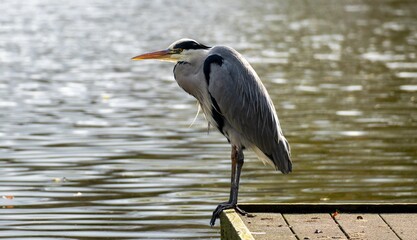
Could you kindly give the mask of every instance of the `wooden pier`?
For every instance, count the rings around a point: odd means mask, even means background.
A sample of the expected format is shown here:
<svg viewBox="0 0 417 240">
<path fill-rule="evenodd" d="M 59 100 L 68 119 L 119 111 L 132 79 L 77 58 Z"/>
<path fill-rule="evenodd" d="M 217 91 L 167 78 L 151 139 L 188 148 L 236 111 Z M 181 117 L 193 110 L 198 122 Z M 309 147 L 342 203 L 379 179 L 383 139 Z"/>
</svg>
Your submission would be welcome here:
<svg viewBox="0 0 417 240">
<path fill-rule="evenodd" d="M 393 204 L 389 203 L 379 204 L 367 203 L 369 204 L 355 204 L 238 204 L 241 209 L 248 212 L 248 216 L 243 216 L 237 213 L 233 209 L 225 210 L 221 216 L 221 239 L 242 239 L 249 240 L 256 239 L 269 240 L 280 239 L 287 240 L 340 239 L 395 240 L 417 240 L 417 203 L 407 204 Z"/>
</svg>

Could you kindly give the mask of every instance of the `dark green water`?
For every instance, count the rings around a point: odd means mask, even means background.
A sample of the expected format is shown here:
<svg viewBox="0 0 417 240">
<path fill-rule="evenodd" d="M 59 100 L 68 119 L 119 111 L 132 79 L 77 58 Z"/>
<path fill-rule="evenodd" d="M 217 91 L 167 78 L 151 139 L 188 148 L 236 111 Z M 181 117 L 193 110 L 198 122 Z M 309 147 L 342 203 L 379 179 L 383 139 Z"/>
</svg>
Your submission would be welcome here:
<svg viewBox="0 0 417 240">
<path fill-rule="evenodd" d="M 291 144 L 295 172 L 283 176 L 264 166 L 248 152 L 241 183 L 240 202 L 417 202 L 417 1 L 336 1 L 210 1 L 204 4 L 193 1 L 23 1 L 2 0 L 0 6 L 0 181 L 0 238 L 17 239 L 139 239 L 143 238 L 166 239 L 219 239 L 219 229 L 208 226 L 211 212 L 218 203 L 227 200 L 229 188 L 230 148 L 225 139 L 217 132 L 207 133 L 207 126 L 202 116 L 189 128 L 196 112 L 196 101 L 178 87 L 172 76 L 173 64 L 156 62 L 131 62 L 131 57 L 143 52 L 165 48 L 173 41 L 183 37 L 191 37 L 209 45 L 223 44 L 234 47 L 249 60 L 267 87 L 278 111 L 284 132 Z"/>
</svg>

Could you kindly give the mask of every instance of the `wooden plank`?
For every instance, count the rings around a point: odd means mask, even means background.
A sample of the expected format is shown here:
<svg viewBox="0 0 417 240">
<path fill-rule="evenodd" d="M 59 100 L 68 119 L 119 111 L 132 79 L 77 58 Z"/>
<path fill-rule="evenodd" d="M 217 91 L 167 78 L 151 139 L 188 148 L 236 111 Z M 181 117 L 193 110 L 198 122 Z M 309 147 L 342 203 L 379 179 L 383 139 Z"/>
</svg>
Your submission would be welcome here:
<svg viewBox="0 0 417 240">
<path fill-rule="evenodd" d="M 237 204 L 241 209 L 250 212 L 286 213 L 332 213 L 336 211 L 348 213 L 417 213 L 417 203 L 290 203 L 286 204 L 266 203 L 261 204 Z"/>
<path fill-rule="evenodd" d="M 247 240 L 254 240 L 253 236 L 243 222 L 238 213 L 236 213 L 234 209 L 227 209 L 222 212 L 220 217 L 221 225 L 221 239 L 224 240 L 238 240 L 242 239 Z"/>
<path fill-rule="evenodd" d="M 255 239 L 259 240 L 274 239 L 302 240 L 313 239 L 354 239 L 352 240 L 365 239 L 369 240 L 376 239 L 392 239 L 417 240 L 417 203 L 344 203 L 340 204 L 332 203 L 319 204 L 311 203 L 300 203 L 298 204 L 239 204 L 239 207 L 250 213 L 249 216 L 241 216 L 232 209 L 226 210 L 221 214 L 221 231 L 222 239 Z M 331 216 L 337 212 L 335 217 Z"/>
<path fill-rule="evenodd" d="M 411 214 L 413 213 L 408 214 L 404 213 L 402 214 L 382 214 L 380 215 L 385 221 L 400 238 L 404 240 L 417 240 L 417 214 Z"/>
<path fill-rule="evenodd" d="M 386 240 L 398 240 L 398 237 L 378 214 L 351 214 L 341 213 L 334 217 L 337 222 L 350 239 L 356 239 L 379 240 L 383 239 Z"/>
<path fill-rule="evenodd" d="M 298 239 L 347 239 L 346 235 L 340 229 L 330 214 L 320 213 L 322 214 L 283 214 L 284 217 L 295 233 Z"/>
<path fill-rule="evenodd" d="M 258 240 L 268 240 L 272 239 L 289 240 L 295 240 L 297 239 L 292 231 L 285 221 L 282 215 L 278 213 L 256 213 L 254 214 L 250 214 L 246 216 L 241 216 L 242 220 L 246 225 L 255 239 Z"/>
</svg>

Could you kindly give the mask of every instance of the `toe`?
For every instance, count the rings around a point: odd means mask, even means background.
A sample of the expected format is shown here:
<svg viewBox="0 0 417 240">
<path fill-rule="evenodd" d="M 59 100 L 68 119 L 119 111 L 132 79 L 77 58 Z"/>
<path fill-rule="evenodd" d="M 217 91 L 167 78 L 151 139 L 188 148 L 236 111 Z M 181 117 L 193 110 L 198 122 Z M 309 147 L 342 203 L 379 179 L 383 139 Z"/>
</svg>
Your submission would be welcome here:
<svg viewBox="0 0 417 240">
<path fill-rule="evenodd" d="M 236 206 L 236 205 L 228 203 L 222 203 L 217 206 L 217 207 L 213 212 L 212 217 L 210 223 L 211 226 L 214 226 L 215 224 L 216 219 L 219 218 L 222 211 L 228 209 L 237 207 Z"/>
<path fill-rule="evenodd" d="M 236 205 L 234 208 L 237 212 L 244 216 L 246 216 L 248 213 L 240 208 Z"/>
</svg>

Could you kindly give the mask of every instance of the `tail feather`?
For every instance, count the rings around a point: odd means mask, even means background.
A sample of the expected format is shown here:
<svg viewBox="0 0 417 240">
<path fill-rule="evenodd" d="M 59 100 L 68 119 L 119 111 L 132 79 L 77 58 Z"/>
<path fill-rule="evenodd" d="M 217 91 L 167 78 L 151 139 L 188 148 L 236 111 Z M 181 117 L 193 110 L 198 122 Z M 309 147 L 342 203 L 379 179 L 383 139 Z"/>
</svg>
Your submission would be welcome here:
<svg viewBox="0 0 417 240">
<path fill-rule="evenodd" d="M 275 150 L 271 160 L 273 161 L 276 168 L 276 169 L 281 171 L 282 173 L 287 174 L 291 172 L 292 170 L 292 162 L 290 156 L 290 148 L 288 143 L 286 139 L 279 140 L 278 147 L 276 150 Z"/>
<path fill-rule="evenodd" d="M 258 157 L 264 164 L 269 165 L 280 171 L 285 174 L 291 173 L 292 169 L 292 162 L 290 156 L 290 147 L 286 139 L 282 137 L 275 146 L 272 153 L 268 154 L 257 147 L 253 147 L 254 152 L 258 155 Z"/>
</svg>

